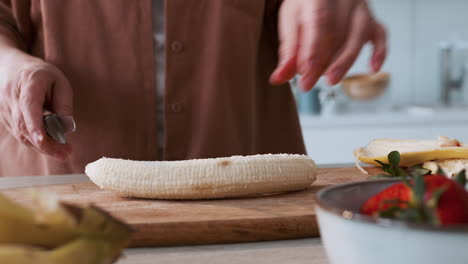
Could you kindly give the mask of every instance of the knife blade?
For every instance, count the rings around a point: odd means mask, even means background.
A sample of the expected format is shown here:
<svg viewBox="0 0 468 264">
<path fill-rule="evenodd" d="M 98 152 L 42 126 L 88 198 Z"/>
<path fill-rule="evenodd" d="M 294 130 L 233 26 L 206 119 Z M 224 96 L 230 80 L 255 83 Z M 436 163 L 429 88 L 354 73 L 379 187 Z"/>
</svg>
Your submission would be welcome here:
<svg viewBox="0 0 468 264">
<path fill-rule="evenodd" d="M 65 135 L 65 128 L 63 123 L 58 115 L 54 114 L 48 114 L 43 117 L 44 122 L 44 126 L 48 136 L 55 140 L 56 141 L 61 144 L 67 144 L 67 141 Z"/>
</svg>

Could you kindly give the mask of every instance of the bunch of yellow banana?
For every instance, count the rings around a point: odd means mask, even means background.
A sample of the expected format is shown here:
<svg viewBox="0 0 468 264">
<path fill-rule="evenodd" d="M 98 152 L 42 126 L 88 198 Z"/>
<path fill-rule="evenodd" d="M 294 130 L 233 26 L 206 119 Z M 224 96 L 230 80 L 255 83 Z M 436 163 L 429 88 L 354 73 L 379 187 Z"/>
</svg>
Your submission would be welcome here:
<svg viewBox="0 0 468 264">
<path fill-rule="evenodd" d="M 91 205 L 82 208 L 61 203 L 53 196 L 41 194 L 35 200 L 35 204 L 30 208 L 15 203 L 6 197 L 0 194 L 0 263 L 11 264 L 46 264 L 106 264 L 111 263 L 119 257 L 123 248 L 127 246 L 130 240 L 131 230 L 129 226 L 96 207 Z"/>
</svg>

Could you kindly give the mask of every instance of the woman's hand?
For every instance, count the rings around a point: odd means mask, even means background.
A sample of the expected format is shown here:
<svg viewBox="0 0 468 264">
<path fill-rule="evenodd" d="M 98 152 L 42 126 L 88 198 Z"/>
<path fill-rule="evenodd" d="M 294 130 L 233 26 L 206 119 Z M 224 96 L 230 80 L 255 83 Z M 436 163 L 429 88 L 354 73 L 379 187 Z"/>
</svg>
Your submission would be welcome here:
<svg viewBox="0 0 468 264">
<path fill-rule="evenodd" d="M 300 85 L 304 91 L 311 90 L 322 74 L 326 75 L 330 84 L 336 84 L 343 78 L 358 56 L 363 46 L 369 41 L 373 43 L 374 47 L 370 63 L 372 71 L 379 71 L 386 57 L 386 35 L 385 30 L 372 16 L 365 0 L 284 0 L 280 10 L 279 36 L 280 36 L 279 64 L 269 80 L 274 84 L 280 84 L 288 81 L 297 73 L 301 74 Z"/>
<path fill-rule="evenodd" d="M 10 63 L 2 63 L 0 69 L 3 79 L 0 80 L 0 121 L 9 130 L 12 135 L 22 143 L 32 147 L 40 152 L 51 156 L 58 160 L 65 160 L 71 153 L 71 147 L 67 144 L 63 145 L 56 142 L 47 135 L 43 125 L 43 114 L 45 109 L 53 112 L 62 117 L 67 131 L 74 130 L 74 122 L 72 116 L 72 90 L 68 81 L 62 72 L 54 66 L 43 61 L 18 52 L 9 56 Z"/>
</svg>

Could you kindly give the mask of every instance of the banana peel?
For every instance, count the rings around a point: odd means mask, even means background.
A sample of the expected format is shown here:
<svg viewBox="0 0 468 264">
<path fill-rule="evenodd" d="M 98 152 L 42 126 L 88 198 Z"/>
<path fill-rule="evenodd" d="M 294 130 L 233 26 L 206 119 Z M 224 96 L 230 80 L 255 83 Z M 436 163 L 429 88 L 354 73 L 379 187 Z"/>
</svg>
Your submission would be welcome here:
<svg viewBox="0 0 468 264">
<path fill-rule="evenodd" d="M 362 162 L 370 165 L 379 166 L 376 160 L 386 163 L 388 163 L 387 155 L 392 151 L 399 151 L 400 155 L 400 165 L 409 167 L 413 165 L 436 160 L 459 159 L 468 159 L 468 145 L 461 143 L 456 140 L 445 137 L 440 137 L 436 140 L 408 140 L 386 139 L 373 139 L 366 147 L 356 149 L 354 154 L 357 159 Z"/>
<path fill-rule="evenodd" d="M 451 139 L 447 137 L 440 136 L 435 140 L 410 140 L 388 139 L 374 139 L 365 147 L 356 149 L 354 152 L 356 159 L 356 165 L 359 170 L 365 174 L 369 173 L 361 167 L 359 161 L 374 166 L 381 166 L 377 161 L 384 163 L 389 163 L 387 155 L 394 150 L 400 152 L 400 160 L 399 164 L 404 167 L 409 167 L 418 164 L 422 164 L 422 167 L 429 170 L 434 174 L 441 170 L 448 176 L 456 175 L 464 169 L 468 170 L 468 144 L 462 143 L 455 139 Z"/>
<path fill-rule="evenodd" d="M 400 153 L 400 164 L 403 166 L 408 167 L 413 165 L 435 160 L 458 159 L 468 159 L 468 149 L 452 148 L 447 148 L 443 149 L 437 149 L 425 151 L 415 152 Z M 368 157 L 363 154 L 363 150 L 361 149 L 356 151 L 358 160 L 370 165 L 379 166 L 379 165 L 375 160 L 382 161 L 380 162 L 388 163 L 388 159 L 387 156 Z"/>
</svg>

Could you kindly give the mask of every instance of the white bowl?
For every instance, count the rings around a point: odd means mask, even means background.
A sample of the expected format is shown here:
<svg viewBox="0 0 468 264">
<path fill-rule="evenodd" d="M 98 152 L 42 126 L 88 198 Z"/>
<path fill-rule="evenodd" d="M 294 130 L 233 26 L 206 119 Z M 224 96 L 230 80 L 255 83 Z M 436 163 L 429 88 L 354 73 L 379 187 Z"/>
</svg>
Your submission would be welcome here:
<svg viewBox="0 0 468 264">
<path fill-rule="evenodd" d="M 317 193 L 318 206 L 316 208 L 321 236 L 331 264 L 449 264 L 468 264 L 468 226 L 446 227 L 437 228 L 421 224 L 411 224 L 389 219 L 376 219 L 358 213 L 361 205 L 369 198 L 389 186 L 399 181 L 397 178 L 389 180 L 378 180 L 357 182 L 338 185 L 325 188 Z"/>
</svg>

